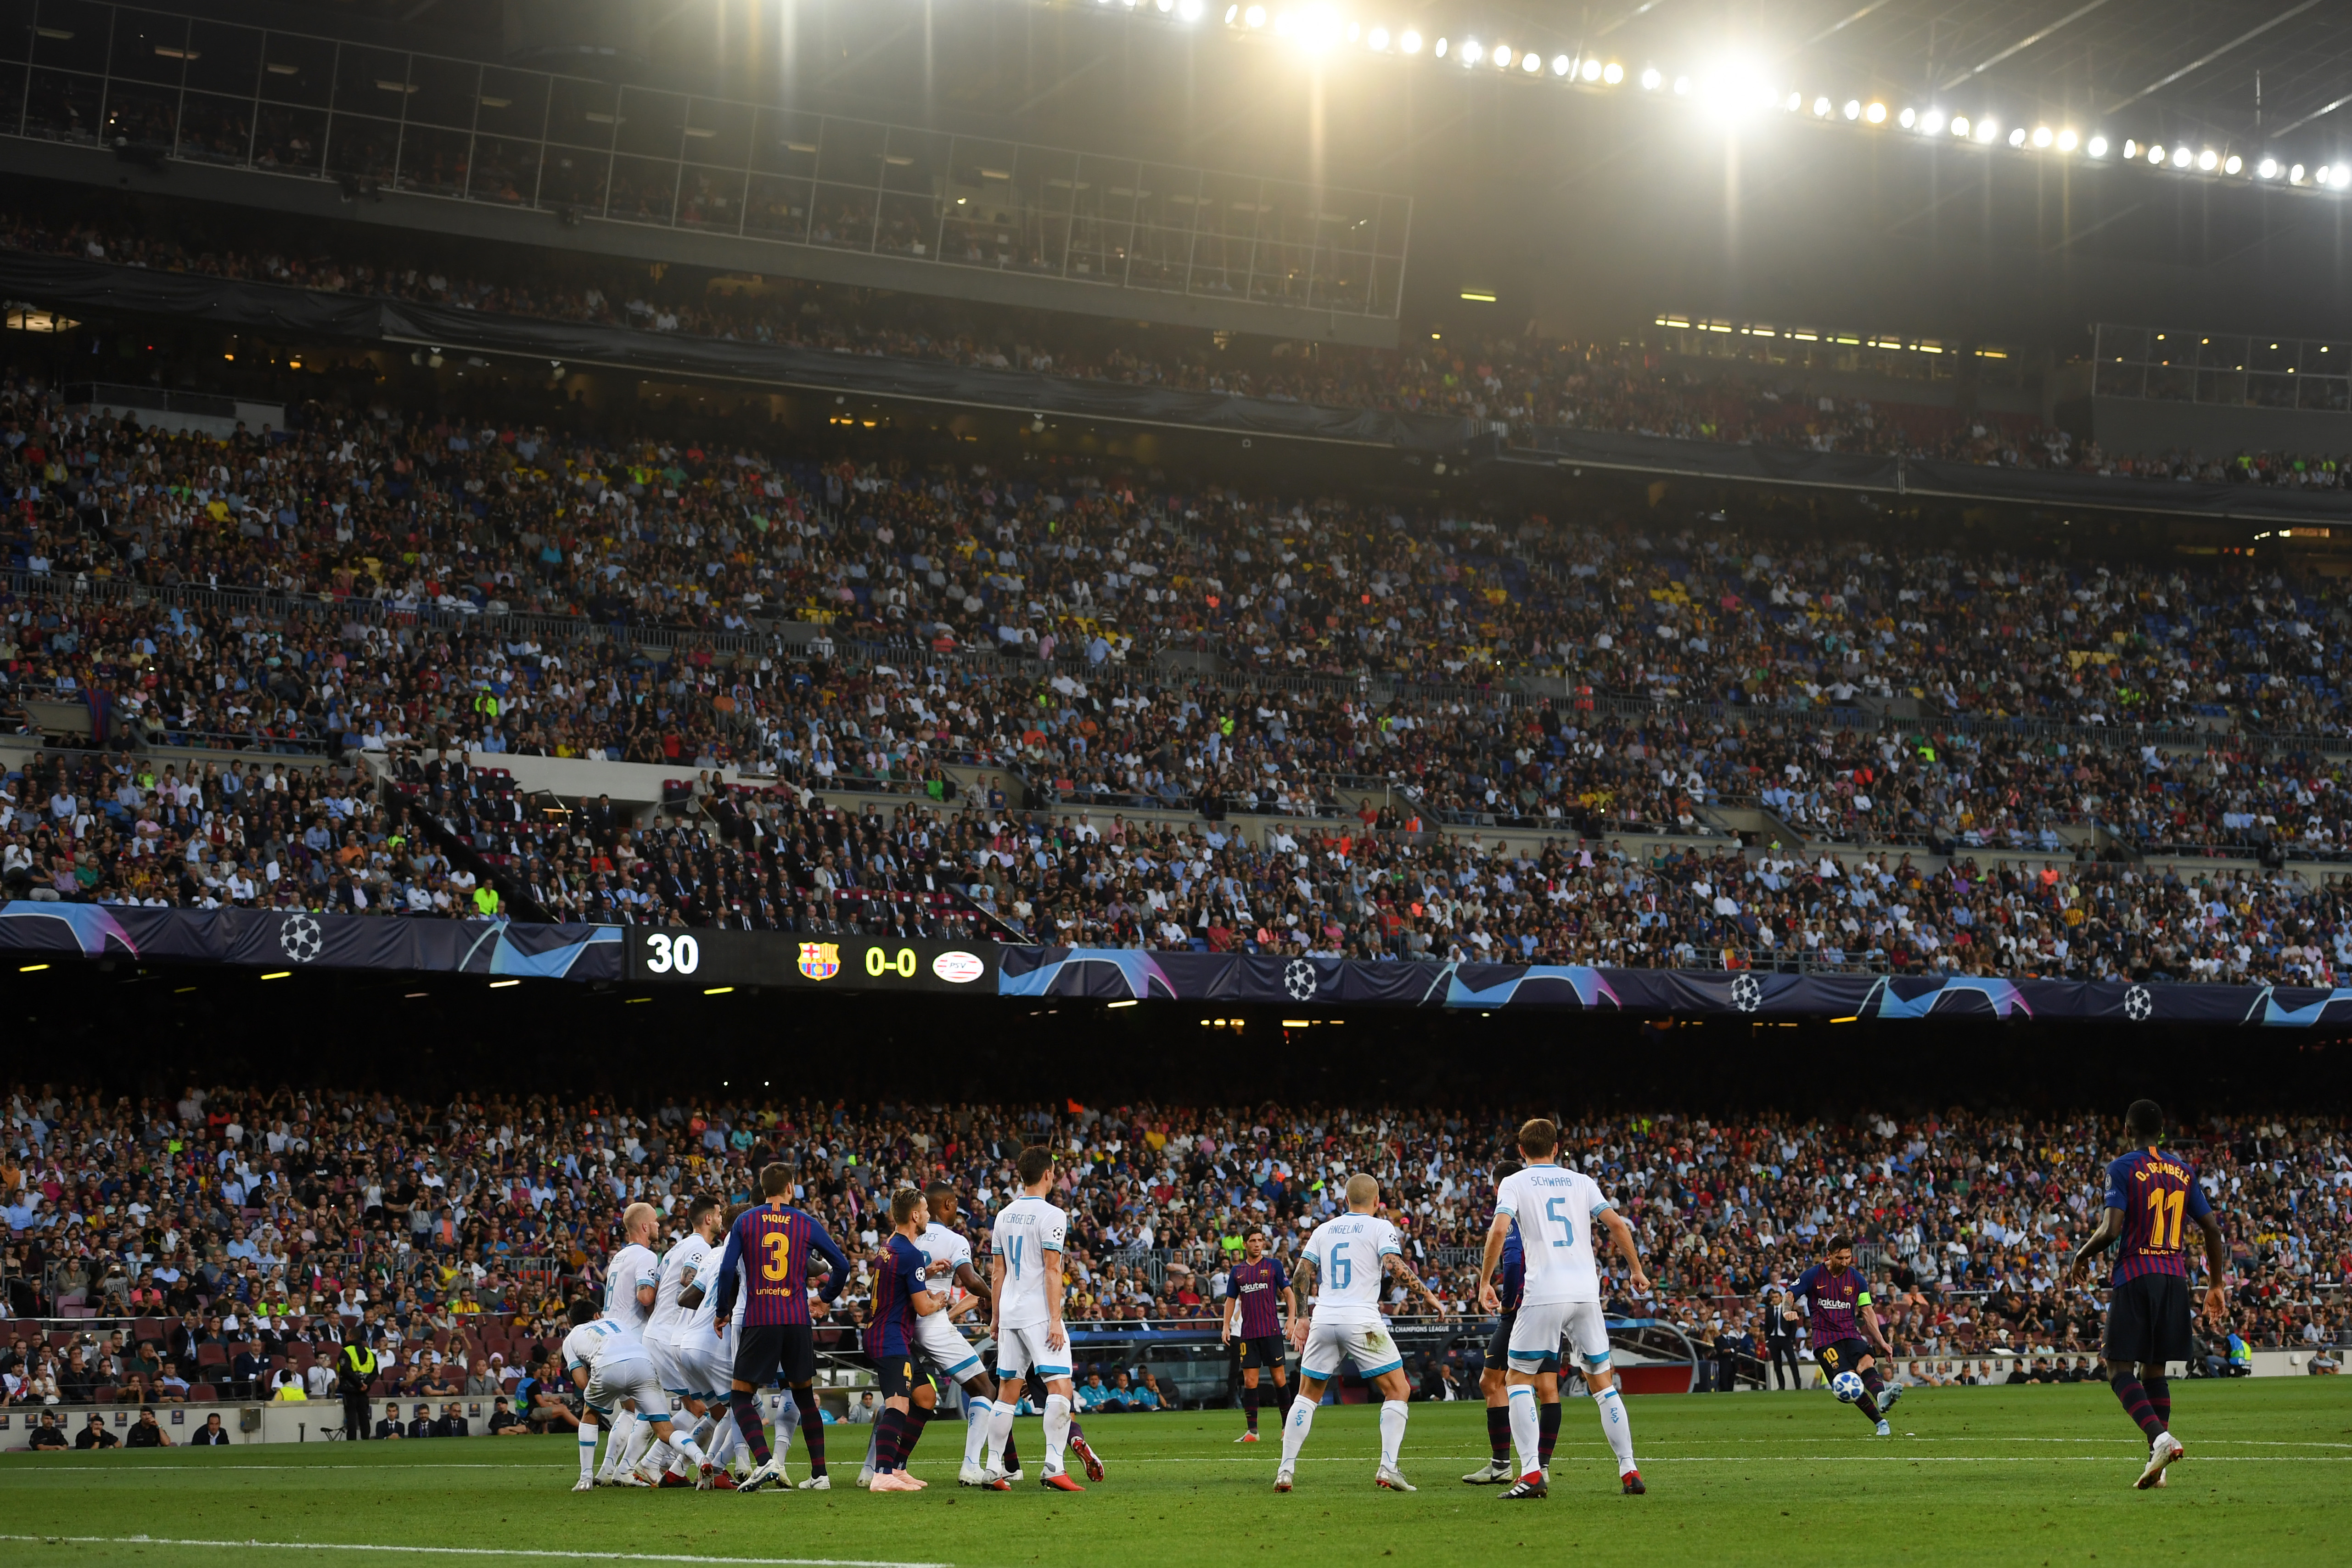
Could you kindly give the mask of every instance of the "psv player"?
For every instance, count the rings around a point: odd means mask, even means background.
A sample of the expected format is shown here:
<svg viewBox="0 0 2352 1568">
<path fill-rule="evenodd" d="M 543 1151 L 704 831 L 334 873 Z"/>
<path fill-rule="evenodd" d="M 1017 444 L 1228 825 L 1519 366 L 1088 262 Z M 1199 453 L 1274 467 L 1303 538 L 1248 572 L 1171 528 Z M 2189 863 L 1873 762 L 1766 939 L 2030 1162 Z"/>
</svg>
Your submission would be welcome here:
<svg viewBox="0 0 2352 1568">
<path fill-rule="evenodd" d="M 2149 1442 L 2149 1456 L 2134 1486 L 2141 1490 L 2164 1486 L 2168 1468 L 2185 1455 L 2185 1447 L 2170 1434 L 2167 1363 L 2191 1355 L 2191 1320 L 2184 1225 L 2191 1222 L 2202 1236 L 2209 1276 L 2204 1305 L 2209 1318 L 2226 1332 L 2228 1258 L 2221 1226 L 2189 1161 L 2157 1146 L 2164 1127 L 2160 1107 L 2143 1099 L 2129 1106 L 2125 1124 L 2135 1149 L 2110 1163 L 2105 1213 L 2068 1264 L 2069 1284 L 2079 1284 L 2092 1257 L 2120 1242 L 2110 1279 L 2110 1298 L 2103 1347 L 2112 1389 Z"/>
<path fill-rule="evenodd" d="M 1241 1350 L 1242 1404 L 1247 1429 L 1235 1442 L 1259 1442 L 1260 1380 L 1262 1369 L 1270 1370 L 1280 1409 L 1280 1394 L 1286 1386 L 1283 1342 L 1286 1321 L 1296 1314 L 1296 1297 L 1281 1261 L 1266 1256 L 1267 1238 L 1262 1227 L 1254 1227 L 1244 1237 L 1244 1260 L 1230 1269 L 1227 1300 L 1221 1321 L 1221 1342 L 1240 1341 Z"/>
</svg>

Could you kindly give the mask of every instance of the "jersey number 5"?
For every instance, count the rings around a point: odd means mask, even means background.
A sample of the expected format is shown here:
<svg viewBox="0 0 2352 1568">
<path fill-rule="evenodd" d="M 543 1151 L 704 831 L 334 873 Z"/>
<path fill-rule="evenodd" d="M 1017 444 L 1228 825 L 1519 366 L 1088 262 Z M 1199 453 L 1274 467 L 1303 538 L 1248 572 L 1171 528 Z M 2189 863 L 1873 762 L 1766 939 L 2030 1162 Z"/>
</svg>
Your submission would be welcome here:
<svg viewBox="0 0 2352 1568">
<path fill-rule="evenodd" d="M 762 1278 L 776 1281 L 787 1278 L 789 1271 L 788 1255 L 790 1244 L 789 1237 L 781 1233 L 769 1233 L 761 1237 L 761 1246 L 767 1256 L 762 1267 Z"/>
<path fill-rule="evenodd" d="M 1573 1246 L 1574 1229 L 1572 1222 L 1564 1212 L 1565 1198 L 1557 1196 L 1546 1201 L 1545 1211 L 1547 1218 L 1559 1225 L 1562 1231 L 1562 1237 L 1554 1241 L 1552 1246 L 1564 1247 Z"/>
</svg>

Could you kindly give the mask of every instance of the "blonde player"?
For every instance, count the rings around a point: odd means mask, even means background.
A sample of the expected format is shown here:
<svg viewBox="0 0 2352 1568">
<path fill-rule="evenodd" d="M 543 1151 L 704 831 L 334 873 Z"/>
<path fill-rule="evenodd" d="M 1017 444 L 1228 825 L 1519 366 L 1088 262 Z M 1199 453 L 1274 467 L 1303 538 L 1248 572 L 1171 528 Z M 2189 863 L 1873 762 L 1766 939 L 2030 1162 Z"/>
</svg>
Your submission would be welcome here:
<svg viewBox="0 0 2352 1568">
<path fill-rule="evenodd" d="M 1622 1401 L 1614 1385 L 1592 1240 L 1595 1230 L 1606 1226 L 1630 1267 L 1633 1291 L 1643 1296 L 1649 1289 L 1631 1229 L 1590 1177 L 1557 1164 L 1558 1129 L 1548 1120 L 1524 1122 L 1517 1139 L 1527 1166 L 1500 1182 L 1482 1266 L 1480 1300 L 1485 1310 L 1496 1311 L 1499 1300 L 1492 1281 L 1507 1238 L 1515 1224 L 1522 1239 L 1525 1272 L 1521 1298 L 1509 1337 L 1507 1375 L 1510 1427 L 1519 1461 L 1519 1480 L 1501 1494 L 1507 1501 L 1547 1497 L 1548 1484 L 1541 1462 L 1537 1384 L 1539 1375 L 1559 1373 L 1562 1341 L 1575 1346 L 1618 1465 L 1624 1494 L 1646 1491 L 1637 1468 Z"/>
<path fill-rule="evenodd" d="M 630 1204 L 621 1217 L 622 1244 L 608 1260 L 604 1316 L 628 1333 L 642 1348 L 642 1337 L 656 1301 L 661 1261 L 648 1245 L 657 1232 L 659 1214 L 648 1204 Z M 604 1458 L 595 1478 L 598 1485 L 625 1485 L 625 1473 L 633 1472 L 653 1440 L 639 1429 L 639 1415 L 633 1404 L 625 1402 L 613 1413 Z"/>
<path fill-rule="evenodd" d="M 1325 1385 L 1346 1360 L 1381 1394 L 1381 1457 L 1375 1478 L 1377 1487 L 1405 1493 L 1415 1490 L 1398 1469 L 1398 1457 L 1407 1423 L 1409 1387 L 1395 1342 L 1382 1321 L 1380 1307 L 1384 1280 L 1391 1273 L 1401 1278 L 1442 1316 L 1444 1306 L 1403 1261 L 1401 1235 L 1394 1225 L 1376 1214 L 1381 1194 L 1377 1178 L 1360 1172 L 1349 1177 L 1344 1190 L 1349 1210 L 1317 1227 L 1301 1253 L 1291 1279 L 1299 1295 L 1314 1292 L 1310 1316 L 1292 1319 L 1289 1337 L 1300 1352 L 1299 1388 L 1284 1423 L 1282 1460 L 1274 1483 L 1276 1492 L 1292 1491 L 1297 1457 L 1307 1437 Z"/>
</svg>

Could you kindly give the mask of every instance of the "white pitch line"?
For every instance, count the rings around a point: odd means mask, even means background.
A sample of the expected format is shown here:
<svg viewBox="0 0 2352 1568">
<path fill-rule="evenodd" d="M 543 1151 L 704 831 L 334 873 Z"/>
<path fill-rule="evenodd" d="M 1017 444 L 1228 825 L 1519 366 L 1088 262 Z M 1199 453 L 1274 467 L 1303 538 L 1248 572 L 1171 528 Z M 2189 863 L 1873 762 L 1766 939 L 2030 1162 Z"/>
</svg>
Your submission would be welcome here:
<svg viewBox="0 0 2352 1568">
<path fill-rule="evenodd" d="M 953 1564 L 908 1563 L 877 1560 L 638 1553 L 598 1551 L 562 1552 L 549 1550 L 356 1543 L 162 1538 L 142 1534 L 121 1537 L 21 1534 L 0 1534 L 0 1541 L 50 1544 L 152 1545 L 240 1550 L 260 1549 L 541 1559 L 569 1561 L 596 1560 L 698 1564 L 709 1568 L 745 1565 L 749 1568 L 953 1568 Z"/>
</svg>

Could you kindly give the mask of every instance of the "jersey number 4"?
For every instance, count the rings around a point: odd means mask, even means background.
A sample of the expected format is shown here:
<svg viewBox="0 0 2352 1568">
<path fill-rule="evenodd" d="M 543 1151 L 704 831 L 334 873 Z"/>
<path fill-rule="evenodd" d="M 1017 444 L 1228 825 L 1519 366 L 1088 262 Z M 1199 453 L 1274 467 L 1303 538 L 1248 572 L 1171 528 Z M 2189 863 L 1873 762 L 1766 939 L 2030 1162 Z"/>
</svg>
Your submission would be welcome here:
<svg viewBox="0 0 2352 1568">
<path fill-rule="evenodd" d="M 1011 1238 L 1009 1252 L 1010 1266 L 1013 1278 L 1017 1280 L 1021 1276 L 1024 1238 L 1018 1235 Z"/>
<path fill-rule="evenodd" d="M 1555 1196 L 1546 1202 L 1545 1212 L 1547 1218 L 1559 1226 L 1562 1231 L 1562 1237 L 1553 1241 L 1552 1246 L 1559 1247 L 1572 1247 L 1574 1233 L 1573 1223 L 1564 1212 L 1566 1198 Z"/>
</svg>

